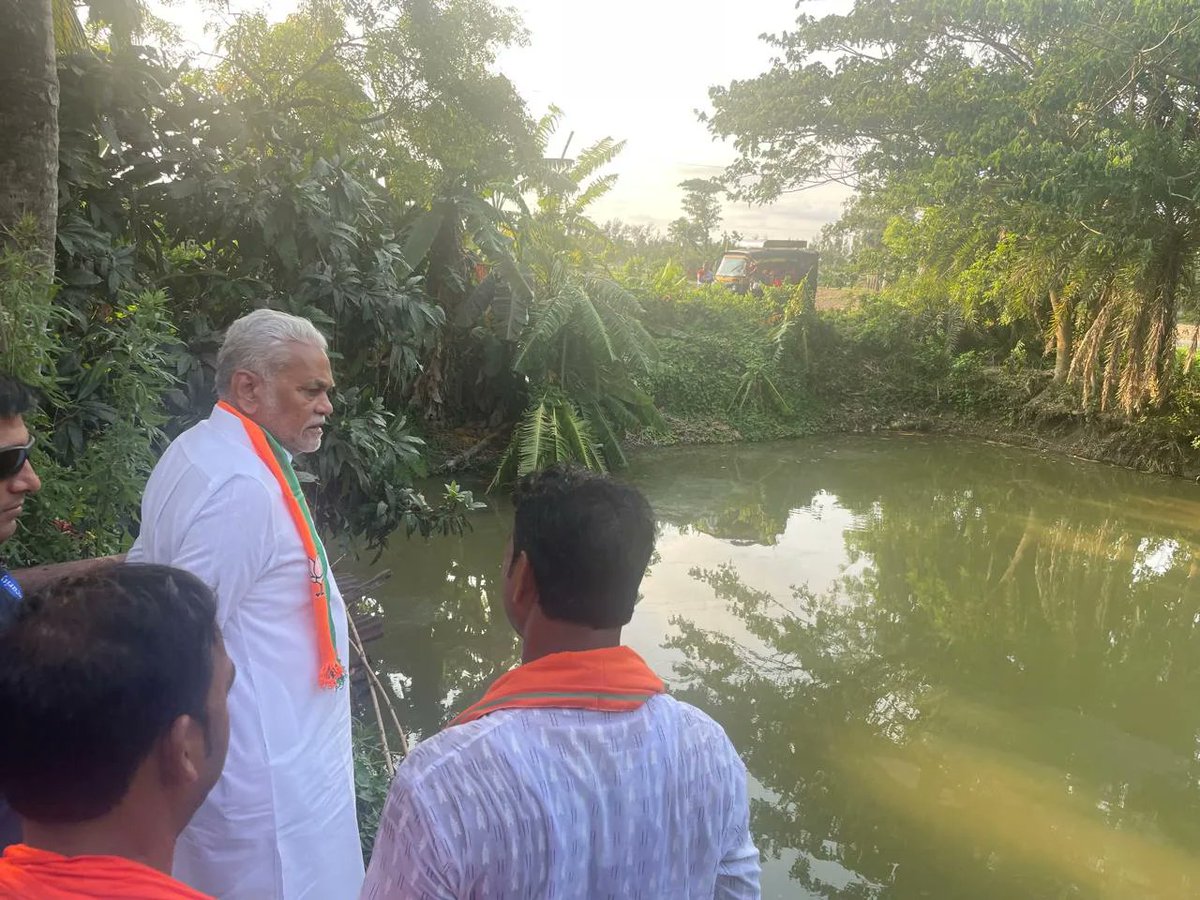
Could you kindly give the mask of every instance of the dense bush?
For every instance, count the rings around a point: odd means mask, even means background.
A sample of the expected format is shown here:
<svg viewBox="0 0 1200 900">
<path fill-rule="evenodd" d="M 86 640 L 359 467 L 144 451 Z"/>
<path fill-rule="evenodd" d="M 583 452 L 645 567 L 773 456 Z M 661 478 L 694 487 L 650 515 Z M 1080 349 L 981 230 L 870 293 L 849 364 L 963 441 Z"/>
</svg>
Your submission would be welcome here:
<svg viewBox="0 0 1200 900">
<path fill-rule="evenodd" d="M 43 494 L 27 511 L 16 537 L 5 545 L 5 558 L 17 565 L 112 553 L 123 549 L 135 527 L 142 486 L 164 441 L 162 427 L 168 420 L 163 399 L 176 384 L 176 357 L 180 348 L 170 318 L 167 297 L 160 291 L 118 291 L 101 303 L 49 303 L 55 290 L 38 271 L 30 256 L 11 248 L 0 259 L 0 304 L 3 353 L 16 375 L 34 385 L 40 397 L 39 410 L 30 417 L 30 428 L 39 439 L 31 459 L 44 480 Z"/>
<path fill-rule="evenodd" d="M 980 333 L 944 306 L 898 301 L 894 295 L 868 295 L 848 309 L 819 312 L 805 309 L 800 288 L 768 288 L 760 294 L 736 294 L 716 286 L 686 289 L 645 301 L 649 325 L 660 348 L 661 362 L 648 379 L 651 392 L 676 431 L 689 441 L 705 435 L 704 423 L 732 428 L 713 427 L 713 439 L 759 439 L 808 433 L 819 428 L 875 428 L 920 417 L 945 414 L 1014 419 L 1047 385 L 1040 354 L 1031 355 L 1013 331 Z"/>
</svg>

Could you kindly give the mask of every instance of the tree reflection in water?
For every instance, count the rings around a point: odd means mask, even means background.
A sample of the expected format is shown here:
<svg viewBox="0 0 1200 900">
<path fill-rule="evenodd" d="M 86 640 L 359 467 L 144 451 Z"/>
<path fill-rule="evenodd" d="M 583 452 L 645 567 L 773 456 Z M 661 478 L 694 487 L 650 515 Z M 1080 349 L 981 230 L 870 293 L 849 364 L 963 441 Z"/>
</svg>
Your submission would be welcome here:
<svg viewBox="0 0 1200 900">
<path fill-rule="evenodd" d="M 461 537 L 435 539 L 427 542 L 397 542 L 381 560 L 394 574 L 381 588 L 379 599 L 387 614 L 383 637 L 370 645 L 369 651 L 382 677 L 392 682 L 398 715 L 416 740 L 434 733 L 459 711 L 481 697 L 489 684 L 519 661 L 518 640 L 502 611 L 502 560 L 508 525 L 508 508 L 495 502 L 472 518 L 473 529 Z"/>
<path fill-rule="evenodd" d="M 672 690 L 721 720 L 769 797 L 754 801 L 754 828 L 765 855 L 796 855 L 791 877 L 818 897 L 1179 897 L 1200 895 L 1200 652 L 1196 502 L 1172 496 L 1182 483 L 1132 493 L 1130 474 L 968 446 L 965 452 L 913 454 L 901 468 L 816 460 L 774 475 L 766 462 L 726 492 L 727 503 L 665 504 L 674 521 L 727 540 L 772 543 L 790 514 L 824 488 L 855 515 L 856 525 L 843 535 L 850 565 L 831 590 L 817 594 L 801 586 L 783 599 L 752 589 L 731 566 L 692 570 L 724 602 L 750 635 L 743 640 L 678 619 L 668 646 L 681 654 Z M 854 875 L 846 880 L 829 876 L 839 865 Z M 748 535 L 749 525 L 775 533 Z"/>
<path fill-rule="evenodd" d="M 678 615 L 668 641 L 673 691 L 709 712 L 726 727 L 762 789 L 754 808 L 754 825 L 763 853 L 788 861 L 794 881 L 782 893 L 834 898 L 1200 897 L 1200 595 L 1200 491 L 1192 485 L 967 442 L 920 438 L 849 438 L 732 448 L 679 449 L 639 455 L 628 476 L 645 489 L 663 524 L 662 557 L 643 586 L 648 597 L 625 637 L 644 652 L 662 643 L 665 615 Z M 382 562 L 396 573 L 382 590 L 388 626 L 371 653 L 398 690 L 400 714 L 419 736 L 432 733 L 516 661 L 516 641 L 497 603 L 511 509 L 501 498 L 494 498 L 463 538 L 396 544 Z M 761 590 L 800 581 L 795 592 Z"/>
</svg>

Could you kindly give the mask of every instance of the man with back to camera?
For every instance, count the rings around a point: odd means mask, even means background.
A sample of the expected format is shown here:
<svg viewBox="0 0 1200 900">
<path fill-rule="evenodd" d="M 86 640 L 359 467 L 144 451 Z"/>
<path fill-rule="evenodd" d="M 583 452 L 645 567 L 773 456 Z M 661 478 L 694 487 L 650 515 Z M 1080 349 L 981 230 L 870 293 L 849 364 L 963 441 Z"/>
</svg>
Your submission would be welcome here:
<svg viewBox="0 0 1200 900">
<path fill-rule="evenodd" d="M 483 697 L 438 734 L 417 746 L 399 769 L 384 810 L 362 896 L 366 900 L 414 900 L 562 898 L 759 898 L 759 857 L 749 832 L 746 770 L 723 730 L 704 713 L 665 694 L 663 683 L 635 652 L 620 644 L 621 628 L 629 622 L 654 544 L 656 520 L 639 491 L 605 476 L 570 467 L 557 467 L 525 477 L 515 491 L 515 524 L 505 560 L 504 609 L 522 641 L 522 665 L 499 678 Z"/>
<path fill-rule="evenodd" d="M 0 717 L 5 730 L 0 746 L 0 785 L 23 820 L 25 841 L 8 848 L 0 859 L 0 900 L 202 900 L 206 897 L 170 877 L 175 840 L 217 780 L 225 760 L 229 731 L 226 697 L 235 675 L 215 621 L 216 605 L 210 589 L 190 574 L 164 566 L 113 565 L 94 574 L 60 580 L 24 602 L 11 625 L 0 634 Z"/>
</svg>

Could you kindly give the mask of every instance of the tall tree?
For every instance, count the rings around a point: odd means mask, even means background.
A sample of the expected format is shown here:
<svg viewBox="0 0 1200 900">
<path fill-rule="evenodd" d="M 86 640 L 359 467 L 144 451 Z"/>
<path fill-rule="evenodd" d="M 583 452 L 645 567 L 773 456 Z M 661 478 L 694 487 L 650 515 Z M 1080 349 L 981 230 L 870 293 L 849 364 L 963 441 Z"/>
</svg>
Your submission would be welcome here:
<svg viewBox="0 0 1200 900">
<path fill-rule="evenodd" d="M 28 216 L 32 219 L 36 254 L 48 269 L 52 267 L 55 246 L 57 199 L 59 82 L 56 68 L 53 5 L 50 0 L 0 0 L 0 85 L 4 85 L 4 98 L 0 111 L 0 243 Z"/>
<path fill-rule="evenodd" d="M 1041 262 L 1056 261 L 1041 290 L 1054 326 L 1060 377 L 1066 357 L 1078 381 L 1102 381 L 1101 398 L 1132 413 L 1164 401 L 1173 369 L 1175 311 L 1196 270 L 1200 233 L 1200 74 L 1178 62 L 1200 54 L 1200 22 L 1189 0 L 1092 0 L 1071 4 L 956 0 L 931 7 L 925 0 L 857 0 L 849 14 L 823 17 L 799 16 L 795 30 L 769 39 L 782 55 L 764 75 L 711 91 L 714 109 L 708 123 L 716 136 L 734 138 L 740 156 L 728 173 L 739 197 L 762 201 L 832 179 L 852 185 L 892 212 L 918 222 L 932 209 L 947 209 L 967 226 L 961 237 L 1014 232 L 1043 247 L 1047 232 L 1097 265 L 1086 274 L 1076 323 L 1059 286 L 1077 275 L 1074 254 L 1055 252 Z M 1077 326 L 1083 336 L 1076 344 L 1070 329 Z"/>
<path fill-rule="evenodd" d="M 715 179 L 694 178 L 685 180 L 678 185 L 684 192 L 682 203 L 684 216 L 671 225 L 673 236 L 684 238 L 698 250 L 707 255 L 713 247 L 713 234 L 719 226 L 722 218 L 720 196 L 725 188 Z"/>
</svg>

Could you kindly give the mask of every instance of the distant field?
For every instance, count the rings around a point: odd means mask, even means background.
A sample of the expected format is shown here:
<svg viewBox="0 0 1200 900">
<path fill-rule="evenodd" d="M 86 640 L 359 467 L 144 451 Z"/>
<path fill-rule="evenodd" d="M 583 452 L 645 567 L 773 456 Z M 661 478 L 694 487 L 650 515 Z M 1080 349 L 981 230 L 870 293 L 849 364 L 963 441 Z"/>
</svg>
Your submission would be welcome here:
<svg viewBox="0 0 1200 900">
<path fill-rule="evenodd" d="M 861 290 L 856 288 L 843 288 L 827 287 L 818 285 L 816 296 L 816 309 L 823 310 L 845 309 L 853 305 L 861 294 Z"/>
</svg>

